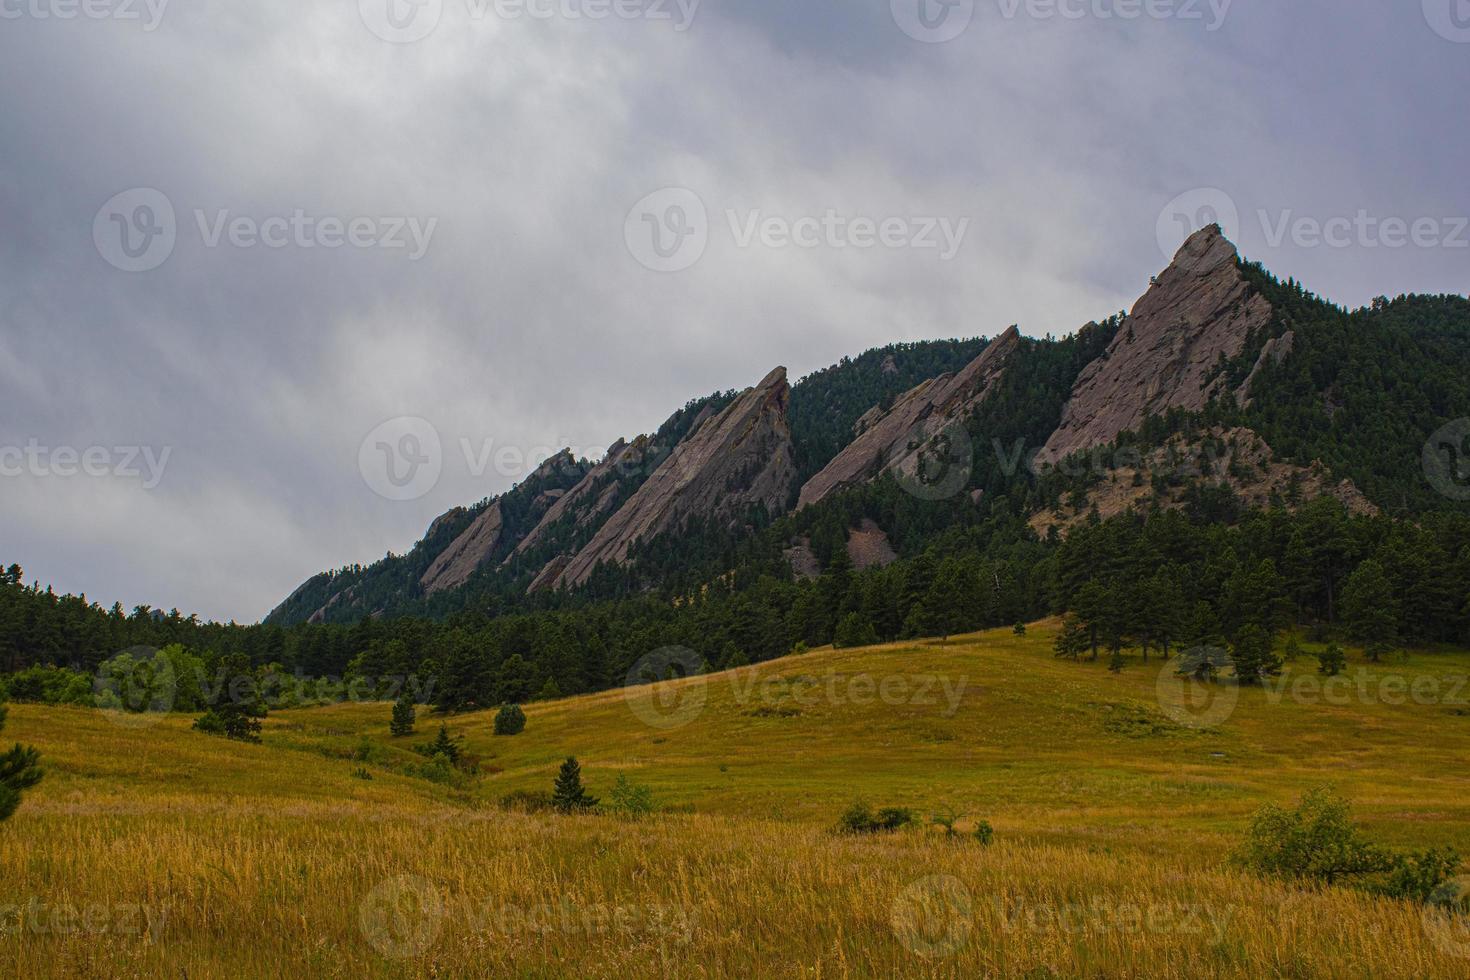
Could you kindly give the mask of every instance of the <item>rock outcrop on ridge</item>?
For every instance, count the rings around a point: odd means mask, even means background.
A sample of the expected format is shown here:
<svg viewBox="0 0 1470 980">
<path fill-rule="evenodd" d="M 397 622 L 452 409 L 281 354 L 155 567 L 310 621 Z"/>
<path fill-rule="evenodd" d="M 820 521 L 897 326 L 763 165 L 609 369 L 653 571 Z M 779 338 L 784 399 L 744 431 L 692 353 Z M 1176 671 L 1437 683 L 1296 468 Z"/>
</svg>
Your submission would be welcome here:
<svg viewBox="0 0 1470 980">
<path fill-rule="evenodd" d="M 693 518 L 731 520 L 751 505 L 762 504 L 775 513 L 786 508 L 796 477 L 787 411 L 790 391 L 785 368 L 776 368 L 756 386 L 743 392 L 730 405 L 702 422 L 576 554 L 556 578 L 557 586 L 573 587 L 585 583 L 599 563 L 623 563 L 635 543 L 678 528 Z"/>
<path fill-rule="evenodd" d="M 926 381 L 900 397 L 886 413 L 868 412 L 859 421 L 857 438 L 802 487 L 797 509 L 812 505 L 845 488 L 864 483 L 886 471 L 903 469 L 919 450 L 914 443 L 923 441 L 922 435 L 933 435 L 951 421 L 964 419 L 992 390 L 1021 341 L 1018 330 L 1014 326 L 988 344 L 978 357 L 959 372 Z"/>
</svg>

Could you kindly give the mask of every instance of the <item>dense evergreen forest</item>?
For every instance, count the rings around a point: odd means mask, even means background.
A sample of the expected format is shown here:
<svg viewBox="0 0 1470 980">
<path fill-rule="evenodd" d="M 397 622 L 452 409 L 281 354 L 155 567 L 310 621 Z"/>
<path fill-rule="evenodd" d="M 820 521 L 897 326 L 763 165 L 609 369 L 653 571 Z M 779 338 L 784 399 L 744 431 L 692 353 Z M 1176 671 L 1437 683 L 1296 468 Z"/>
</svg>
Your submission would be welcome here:
<svg viewBox="0 0 1470 980">
<path fill-rule="evenodd" d="M 369 619 L 352 625 L 224 626 L 147 609 L 109 609 L 25 583 L 14 565 L 0 579 L 0 658 L 13 675 L 6 681 L 11 700 L 90 698 L 92 677 L 118 650 L 178 645 L 192 651 L 210 671 L 228 654 L 245 654 L 255 666 L 298 677 L 368 678 L 367 690 L 387 694 L 390 680 L 414 676 L 441 708 L 460 709 L 619 686 L 640 657 L 670 645 L 692 649 L 712 668 L 775 658 L 806 646 L 940 635 L 1009 624 L 1070 610 L 1080 627 L 1101 647 L 1147 645 L 1161 651 L 1201 643 L 1235 643 L 1247 628 L 1273 633 L 1292 621 L 1388 651 L 1401 643 L 1466 642 L 1470 635 L 1470 518 L 1434 514 L 1417 525 L 1384 517 L 1354 517 L 1328 497 L 1293 512 L 1250 512 L 1234 525 L 1202 522 L 1177 509 L 1089 522 L 1060 543 L 1037 540 L 1009 500 L 997 501 L 983 520 L 955 524 L 934 535 L 923 550 L 886 568 L 857 572 L 837 548 L 820 578 L 803 582 L 753 569 L 687 595 L 653 594 L 604 601 L 564 598 L 562 607 L 503 615 L 462 611 L 439 623 L 421 618 Z"/>
</svg>

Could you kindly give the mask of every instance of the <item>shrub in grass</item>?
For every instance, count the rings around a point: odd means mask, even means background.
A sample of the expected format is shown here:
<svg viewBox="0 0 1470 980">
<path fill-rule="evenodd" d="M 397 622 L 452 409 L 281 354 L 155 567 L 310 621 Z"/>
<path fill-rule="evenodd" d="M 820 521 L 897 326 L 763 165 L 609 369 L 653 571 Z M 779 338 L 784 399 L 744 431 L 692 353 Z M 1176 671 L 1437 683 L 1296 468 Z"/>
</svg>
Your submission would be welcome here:
<svg viewBox="0 0 1470 980">
<path fill-rule="evenodd" d="M 973 832 L 975 839 L 983 846 L 989 846 L 992 842 L 994 838 L 994 832 L 993 828 L 987 821 L 981 820 L 977 824 Z"/>
<path fill-rule="evenodd" d="M 870 834 L 882 832 L 894 832 L 914 822 L 913 812 L 907 808 L 887 807 L 874 811 L 865 801 L 855 800 L 841 816 L 838 822 L 838 832 L 853 834 Z"/>
<path fill-rule="evenodd" d="M 526 718 L 521 706 L 512 704 L 503 706 L 496 715 L 494 722 L 494 733 L 498 736 L 513 736 L 521 733 L 526 725 Z"/>
<path fill-rule="evenodd" d="M 654 811 L 654 807 L 651 790 L 646 786 L 634 783 L 624 774 L 619 774 L 609 798 L 608 810 L 616 815 L 631 819 L 635 819 L 649 815 Z"/>
<path fill-rule="evenodd" d="M 1461 858 L 1451 849 L 1396 854 L 1371 843 L 1349 819 L 1349 803 L 1320 788 L 1305 795 L 1293 811 L 1268 804 L 1257 811 L 1238 857 L 1243 866 L 1260 874 L 1331 885 L 1340 883 L 1353 884 L 1380 895 L 1427 903 L 1455 876 Z"/>
<path fill-rule="evenodd" d="M 1293 811 L 1271 804 L 1261 807 L 1254 816 L 1237 859 L 1248 869 L 1264 875 L 1332 884 L 1341 879 L 1386 871 L 1390 864 L 1388 855 L 1365 839 L 1349 819 L 1349 804 L 1329 791 L 1317 788 L 1303 796 Z"/>
<path fill-rule="evenodd" d="M 931 825 L 940 827 L 944 829 L 946 837 L 951 838 L 957 836 L 956 825 L 963 815 L 951 807 L 945 807 L 929 816 Z"/>
<path fill-rule="evenodd" d="M 1392 865 L 1385 881 L 1377 890 L 1388 896 L 1423 903 L 1434 903 L 1436 895 L 1455 877 L 1460 864 L 1460 857 L 1455 850 L 1447 848 L 1395 855 L 1392 860 Z"/>
</svg>

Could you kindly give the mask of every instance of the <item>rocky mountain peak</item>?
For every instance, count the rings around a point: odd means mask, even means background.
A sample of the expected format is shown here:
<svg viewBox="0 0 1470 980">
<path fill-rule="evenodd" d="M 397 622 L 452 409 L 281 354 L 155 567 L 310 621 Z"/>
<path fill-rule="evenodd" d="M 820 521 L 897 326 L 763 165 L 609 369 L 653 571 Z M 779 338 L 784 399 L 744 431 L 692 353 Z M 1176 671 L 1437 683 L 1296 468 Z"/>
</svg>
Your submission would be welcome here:
<svg viewBox="0 0 1470 980">
<path fill-rule="evenodd" d="M 1146 417 L 1178 408 L 1197 412 L 1223 390 L 1224 379 L 1215 371 L 1221 359 L 1239 356 L 1251 332 L 1270 323 L 1273 311 L 1265 299 L 1250 286 L 1238 268 L 1236 248 L 1215 224 L 1194 233 L 1179 250 L 1169 267 L 1153 279 L 1150 288 L 1137 302 L 1104 355 L 1082 370 L 1058 426 L 1040 455 L 1039 462 L 1056 462 L 1075 452 L 1114 441 L 1120 433 L 1136 429 Z"/>
</svg>

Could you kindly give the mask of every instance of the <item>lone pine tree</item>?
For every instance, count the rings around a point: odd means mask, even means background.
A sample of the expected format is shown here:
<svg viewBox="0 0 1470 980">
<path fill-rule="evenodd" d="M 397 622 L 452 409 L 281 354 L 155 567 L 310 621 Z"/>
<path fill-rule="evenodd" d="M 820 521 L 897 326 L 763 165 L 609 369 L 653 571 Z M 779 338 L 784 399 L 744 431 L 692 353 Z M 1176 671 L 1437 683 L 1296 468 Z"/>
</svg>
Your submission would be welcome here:
<svg viewBox="0 0 1470 980">
<path fill-rule="evenodd" d="M 412 735 L 415 729 L 416 713 L 415 705 L 411 696 L 406 694 L 394 705 L 390 727 L 390 734 L 396 737 Z"/>
<path fill-rule="evenodd" d="M 599 800 L 588 795 L 581 781 L 580 766 L 575 757 L 568 757 L 561 767 L 555 783 L 552 802 L 555 809 L 563 813 L 579 812 L 594 809 L 597 805 Z"/>
</svg>

